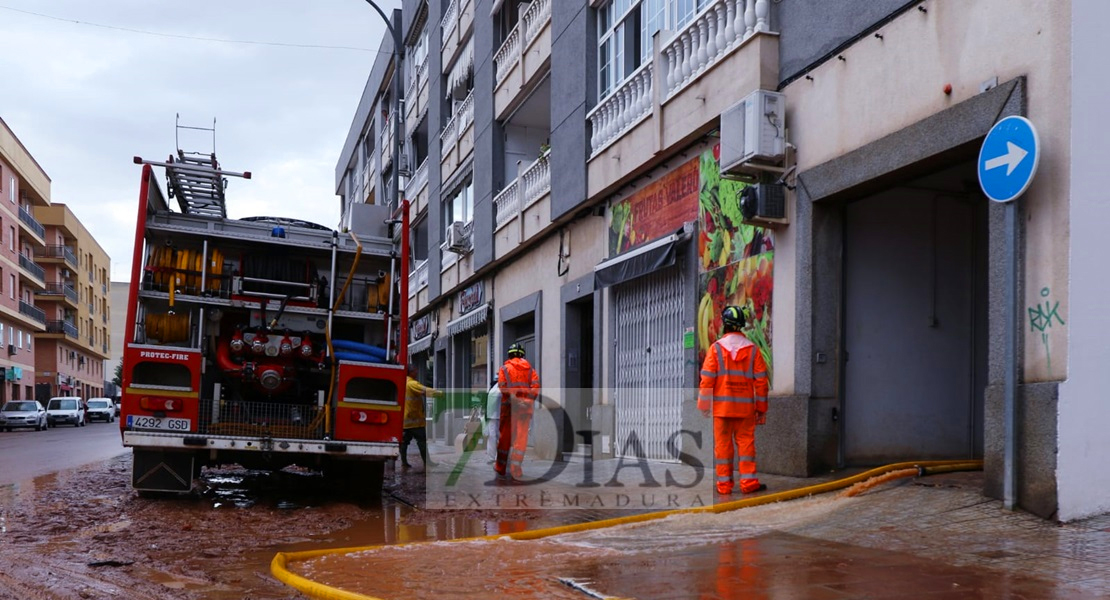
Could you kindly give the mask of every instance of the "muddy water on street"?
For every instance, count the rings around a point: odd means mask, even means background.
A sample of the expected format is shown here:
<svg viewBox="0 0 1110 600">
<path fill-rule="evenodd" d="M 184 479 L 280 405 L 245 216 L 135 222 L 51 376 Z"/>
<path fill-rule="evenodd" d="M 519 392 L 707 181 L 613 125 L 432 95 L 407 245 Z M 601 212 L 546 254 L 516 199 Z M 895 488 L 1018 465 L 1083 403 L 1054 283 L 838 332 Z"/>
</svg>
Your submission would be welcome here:
<svg viewBox="0 0 1110 600">
<path fill-rule="evenodd" d="M 205 472 L 206 489 L 192 496 L 141 497 L 130 488 L 131 454 L 108 461 L 0 487 L 0 572 L 0 598 L 62 600 L 116 597 L 134 599 L 276 600 L 302 597 L 270 576 L 269 564 L 277 551 L 388 544 L 431 539 L 446 539 L 520 530 L 538 525 L 538 516 L 516 511 L 499 520 L 497 515 L 416 510 L 410 506 L 422 502 L 423 473 L 396 475 L 387 469 L 388 494 L 380 506 L 365 506 L 323 487 L 321 477 L 305 472 L 266 473 L 231 469 Z"/>
<path fill-rule="evenodd" d="M 1057 591 L 1051 583 L 990 570 L 949 566 L 907 554 L 870 549 L 779 532 L 765 532 L 749 538 L 709 544 L 677 545 L 662 539 L 650 550 L 637 543 L 629 547 L 600 547 L 548 540 L 522 542 L 506 540 L 424 544 L 406 547 L 385 547 L 377 550 L 315 559 L 293 570 L 310 578 L 339 588 L 388 599 L 413 598 L 495 598 L 571 600 L 594 598 L 743 598 L 753 600 L 792 598 L 816 599 L 853 598 L 1082 598 Z"/>
</svg>

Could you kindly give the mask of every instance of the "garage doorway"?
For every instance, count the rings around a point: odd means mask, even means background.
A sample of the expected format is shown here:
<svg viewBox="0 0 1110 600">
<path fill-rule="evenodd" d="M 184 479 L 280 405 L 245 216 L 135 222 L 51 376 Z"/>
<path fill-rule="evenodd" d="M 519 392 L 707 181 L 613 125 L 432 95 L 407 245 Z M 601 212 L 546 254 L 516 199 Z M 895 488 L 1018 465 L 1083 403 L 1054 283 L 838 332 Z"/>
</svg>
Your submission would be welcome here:
<svg viewBox="0 0 1110 600">
<path fill-rule="evenodd" d="M 983 404 L 987 377 L 988 203 L 975 186 L 974 163 L 967 162 L 844 204 L 843 367 L 843 462 L 855 466 L 897 461 L 981 457 L 983 453 Z"/>
</svg>

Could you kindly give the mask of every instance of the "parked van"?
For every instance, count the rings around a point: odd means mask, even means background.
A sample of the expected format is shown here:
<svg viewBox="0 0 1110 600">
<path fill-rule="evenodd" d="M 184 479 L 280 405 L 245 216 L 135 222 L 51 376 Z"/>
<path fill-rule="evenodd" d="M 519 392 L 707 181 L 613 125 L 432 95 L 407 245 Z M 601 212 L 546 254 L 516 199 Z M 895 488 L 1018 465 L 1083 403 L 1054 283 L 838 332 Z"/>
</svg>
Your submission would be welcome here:
<svg viewBox="0 0 1110 600">
<path fill-rule="evenodd" d="M 49 425 L 53 427 L 62 424 L 72 424 L 76 427 L 86 425 L 85 403 L 81 397 L 54 397 L 49 400 L 47 406 L 47 420 Z"/>
</svg>

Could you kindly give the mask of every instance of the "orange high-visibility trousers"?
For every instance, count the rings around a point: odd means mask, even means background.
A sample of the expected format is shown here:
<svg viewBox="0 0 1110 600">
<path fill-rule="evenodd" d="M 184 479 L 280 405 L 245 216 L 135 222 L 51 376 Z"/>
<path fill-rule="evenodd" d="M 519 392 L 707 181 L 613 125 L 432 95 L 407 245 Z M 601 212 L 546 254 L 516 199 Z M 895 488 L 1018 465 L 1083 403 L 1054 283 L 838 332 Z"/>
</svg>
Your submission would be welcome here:
<svg viewBox="0 0 1110 600">
<path fill-rule="evenodd" d="M 756 472 L 754 433 L 758 415 L 754 413 L 747 417 L 714 417 L 714 449 L 717 492 L 728 495 L 733 490 L 732 467 L 734 456 L 736 457 L 739 474 L 741 492 L 746 493 L 757 491 L 760 485 Z"/>
<path fill-rule="evenodd" d="M 522 401 L 517 400 L 509 401 L 502 401 L 500 408 L 499 434 L 495 470 L 499 475 L 505 475 L 507 462 L 509 467 L 509 473 L 515 478 L 520 478 L 522 474 L 522 464 L 526 451 L 530 424 L 534 409 L 532 399 Z"/>
</svg>

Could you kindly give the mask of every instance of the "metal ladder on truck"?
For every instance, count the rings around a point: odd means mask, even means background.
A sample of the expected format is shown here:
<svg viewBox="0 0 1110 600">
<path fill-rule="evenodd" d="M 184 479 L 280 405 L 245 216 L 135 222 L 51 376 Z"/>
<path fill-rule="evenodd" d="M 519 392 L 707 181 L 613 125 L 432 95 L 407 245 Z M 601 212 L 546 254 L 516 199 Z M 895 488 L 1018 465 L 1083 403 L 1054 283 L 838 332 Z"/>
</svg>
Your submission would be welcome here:
<svg viewBox="0 0 1110 600">
<path fill-rule="evenodd" d="M 233 176 L 251 179 L 250 172 L 237 173 L 221 170 L 215 154 L 215 118 L 211 128 L 205 127 L 181 126 L 179 115 L 175 124 L 175 144 L 177 148 L 177 157 L 170 156 L 165 163 L 151 163 L 164 166 L 167 179 L 167 191 L 170 199 L 176 198 L 183 214 L 227 219 L 225 199 L 226 177 Z M 212 153 L 188 152 L 181 149 L 179 133 L 181 129 L 212 132 Z"/>
</svg>

